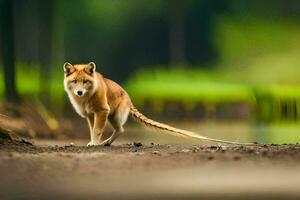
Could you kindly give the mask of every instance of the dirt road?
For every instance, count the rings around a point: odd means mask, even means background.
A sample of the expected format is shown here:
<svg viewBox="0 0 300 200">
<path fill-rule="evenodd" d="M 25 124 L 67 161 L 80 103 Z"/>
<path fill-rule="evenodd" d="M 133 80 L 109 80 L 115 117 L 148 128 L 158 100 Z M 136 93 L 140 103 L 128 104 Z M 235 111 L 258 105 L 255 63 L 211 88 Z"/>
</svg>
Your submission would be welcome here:
<svg viewBox="0 0 300 200">
<path fill-rule="evenodd" d="M 108 147 L 89 147 L 69 145 L 64 146 L 70 142 L 46 142 L 40 141 L 37 145 L 19 144 L 10 144 L 4 143 L 0 144 L 0 199 L 201 199 L 300 199 L 300 145 L 267 145 L 245 146 L 216 146 L 194 145 L 174 145 L 142 144 L 138 142 L 131 144 L 118 144 Z"/>
</svg>

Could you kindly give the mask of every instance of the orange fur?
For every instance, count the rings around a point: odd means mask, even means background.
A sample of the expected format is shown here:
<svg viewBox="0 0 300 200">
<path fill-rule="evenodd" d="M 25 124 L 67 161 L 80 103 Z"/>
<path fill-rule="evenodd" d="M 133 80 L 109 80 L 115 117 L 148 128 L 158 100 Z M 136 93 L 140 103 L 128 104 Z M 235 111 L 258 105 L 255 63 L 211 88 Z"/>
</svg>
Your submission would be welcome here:
<svg viewBox="0 0 300 200">
<path fill-rule="evenodd" d="M 129 112 L 134 117 L 147 126 L 150 126 L 167 132 L 177 136 L 188 137 L 200 140 L 204 140 L 232 144 L 247 144 L 245 143 L 239 143 L 209 138 L 199 135 L 193 132 L 175 128 L 171 126 L 158 122 L 148 118 L 138 111 L 133 105 L 128 94 L 123 88 L 113 81 L 103 77 L 101 74 L 95 71 L 96 67 L 95 63 L 92 62 L 88 64 L 79 64 L 73 65 L 69 63 L 64 63 L 64 70 L 65 74 L 64 83 L 65 89 L 74 108 L 79 115 L 87 119 L 90 131 L 90 136 L 91 140 L 88 144 L 88 146 L 93 145 L 109 145 L 124 131 L 123 126 L 126 123 Z M 114 129 L 114 131 L 108 139 L 102 141 L 101 138 L 105 124 L 108 119 Z"/>
</svg>

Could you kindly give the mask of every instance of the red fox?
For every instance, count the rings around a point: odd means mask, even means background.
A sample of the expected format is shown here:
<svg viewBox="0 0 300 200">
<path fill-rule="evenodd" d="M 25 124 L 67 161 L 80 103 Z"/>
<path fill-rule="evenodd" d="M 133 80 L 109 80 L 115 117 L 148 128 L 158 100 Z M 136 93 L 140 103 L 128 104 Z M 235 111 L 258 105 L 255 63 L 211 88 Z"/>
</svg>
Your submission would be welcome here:
<svg viewBox="0 0 300 200">
<path fill-rule="evenodd" d="M 113 81 L 104 77 L 101 73 L 96 72 L 96 65 L 93 61 L 87 64 L 77 64 L 73 65 L 67 62 L 63 65 L 64 71 L 64 87 L 75 110 L 80 116 L 86 118 L 90 129 L 90 141 L 86 146 L 99 145 L 111 145 L 115 140 L 124 130 L 123 125 L 126 123 L 129 113 L 135 118 L 145 125 L 156 128 L 177 136 L 188 137 L 200 140 L 204 140 L 232 144 L 252 144 L 250 143 L 241 143 L 219 140 L 201 136 L 193 132 L 175 128 L 171 126 L 152 120 L 145 116 L 136 109 L 132 103 L 130 98 L 126 91 L 119 85 Z M 107 120 L 110 122 L 114 130 L 111 136 L 107 139 L 101 141 L 101 136 Z"/>
</svg>

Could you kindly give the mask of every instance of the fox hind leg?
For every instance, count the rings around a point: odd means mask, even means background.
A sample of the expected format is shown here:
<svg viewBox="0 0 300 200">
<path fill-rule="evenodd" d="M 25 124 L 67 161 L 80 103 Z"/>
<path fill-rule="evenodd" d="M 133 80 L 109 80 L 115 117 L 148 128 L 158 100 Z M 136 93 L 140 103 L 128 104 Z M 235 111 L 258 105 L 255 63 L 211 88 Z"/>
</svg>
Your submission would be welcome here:
<svg viewBox="0 0 300 200">
<path fill-rule="evenodd" d="M 109 145 L 113 143 L 124 131 L 123 125 L 126 123 L 129 113 L 129 106 L 121 104 L 118 108 L 113 116 L 109 117 L 109 120 L 114 130 L 111 136 L 100 144 L 104 145 Z"/>
</svg>

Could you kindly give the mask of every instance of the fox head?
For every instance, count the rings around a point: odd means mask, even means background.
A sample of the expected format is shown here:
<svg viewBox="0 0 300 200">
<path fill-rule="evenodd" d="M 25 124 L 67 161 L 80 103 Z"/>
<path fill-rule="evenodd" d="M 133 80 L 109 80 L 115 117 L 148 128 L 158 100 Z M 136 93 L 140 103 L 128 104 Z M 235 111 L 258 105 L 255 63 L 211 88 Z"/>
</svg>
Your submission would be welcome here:
<svg viewBox="0 0 300 200">
<path fill-rule="evenodd" d="M 72 93 L 79 97 L 82 97 L 93 94 L 96 89 L 97 83 L 97 79 L 96 81 L 95 74 L 96 66 L 94 62 L 90 62 L 89 64 L 77 64 L 73 65 L 67 62 L 63 65 L 64 71 L 64 85 L 65 89 L 68 93 Z"/>
</svg>

